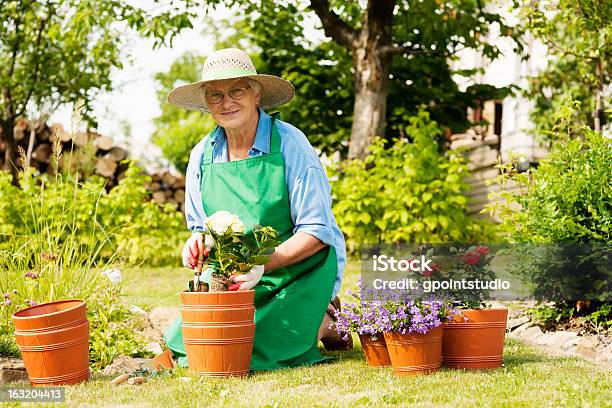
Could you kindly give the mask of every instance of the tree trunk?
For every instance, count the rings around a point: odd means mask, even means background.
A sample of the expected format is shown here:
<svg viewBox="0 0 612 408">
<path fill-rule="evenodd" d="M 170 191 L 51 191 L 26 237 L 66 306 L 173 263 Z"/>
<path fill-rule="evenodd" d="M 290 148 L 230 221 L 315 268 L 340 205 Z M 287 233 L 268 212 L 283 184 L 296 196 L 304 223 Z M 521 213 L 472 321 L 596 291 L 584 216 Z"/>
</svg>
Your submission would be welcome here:
<svg viewBox="0 0 612 408">
<path fill-rule="evenodd" d="M 361 28 L 357 30 L 346 23 L 333 11 L 329 0 L 310 0 L 310 6 L 321 20 L 326 35 L 330 37 L 351 51 L 355 73 L 355 85 L 354 89 L 355 97 L 351 135 L 349 143 L 349 158 L 364 158 L 368 153 L 368 149 L 374 137 L 384 135 L 387 98 L 389 89 L 389 73 L 394 47 L 392 40 L 393 12 L 396 0 L 368 0 L 361 24 Z"/>
<path fill-rule="evenodd" d="M 364 158 L 368 153 L 368 148 L 375 136 L 384 136 L 387 100 L 389 89 L 390 56 L 382 55 L 374 49 L 368 46 L 354 50 L 353 61 L 355 68 L 355 97 L 351 135 L 349 146 L 349 159 L 358 158 Z"/>
<path fill-rule="evenodd" d="M 19 186 L 17 163 L 16 161 L 17 157 L 17 149 L 13 133 L 13 125 L 15 121 L 13 117 L 8 117 L 6 121 L 2 121 L 2 127 L 3 135 L 5 143 L 5 149 L 4 170 L 9 170 L 11 174 L 12 178 L 12 184 L 15 186 Z"/>
</svg>

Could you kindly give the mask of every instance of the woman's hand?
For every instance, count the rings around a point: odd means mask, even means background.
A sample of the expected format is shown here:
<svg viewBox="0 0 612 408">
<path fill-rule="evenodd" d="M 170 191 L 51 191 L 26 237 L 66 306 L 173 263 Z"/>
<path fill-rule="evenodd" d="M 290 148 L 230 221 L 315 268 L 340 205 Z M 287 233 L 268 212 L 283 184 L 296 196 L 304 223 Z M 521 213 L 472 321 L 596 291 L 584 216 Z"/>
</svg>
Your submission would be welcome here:
<svg viewBox="0 0 612 408">
<path fill-rule="evenodd" d="M 243 290 L 249 290 L 253 288 L 261 279 L 264 272 L 264 265 L 255 265 L 245 274 L 237 275 L 230 278 L 232 281 L 237 282 L 229 287 L 228 290 L 232 291 Z"/>
<path fill-rule="evenodd" d="M 212 247 L 214 242 L 211 236 L 200 233 L 194 233 L 187 241 L 182 252 L 182 258 L 183 266 L 192 269 L 197 267 L 202 268 L 202 265 L 198 265 L 198 261 L 201 260 L 202 264 L 207 259 L 209 251 Z"/>
</svg>

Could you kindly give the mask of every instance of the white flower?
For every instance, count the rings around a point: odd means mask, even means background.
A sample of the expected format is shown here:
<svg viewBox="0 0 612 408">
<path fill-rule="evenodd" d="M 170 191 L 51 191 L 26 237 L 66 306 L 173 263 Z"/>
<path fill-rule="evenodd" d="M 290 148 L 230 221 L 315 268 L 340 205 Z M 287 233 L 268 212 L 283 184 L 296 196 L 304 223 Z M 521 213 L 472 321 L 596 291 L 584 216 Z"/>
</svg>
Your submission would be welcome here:
<svg viewBox="0 0 612 408">
<path fill-rule="evenodd" d="M 121 282 L 122 278 L 122 273 L 119 269 L 115 268 L 111 268 L 103 271 L 101 274 L 109 279 L 110 282 L 114 284 L 118 284 Z"/>
<path fill-rule="evenodd" d="M 223 235 L 234 232 L 238 232 L 243 233 L 245 229 L 244 225 L 240 218 L 233 214 L 227 211 L 219 211 L 207 218 L 206 223 L 209 229 L 213 232 L 218 235 Z"/>
</svg>

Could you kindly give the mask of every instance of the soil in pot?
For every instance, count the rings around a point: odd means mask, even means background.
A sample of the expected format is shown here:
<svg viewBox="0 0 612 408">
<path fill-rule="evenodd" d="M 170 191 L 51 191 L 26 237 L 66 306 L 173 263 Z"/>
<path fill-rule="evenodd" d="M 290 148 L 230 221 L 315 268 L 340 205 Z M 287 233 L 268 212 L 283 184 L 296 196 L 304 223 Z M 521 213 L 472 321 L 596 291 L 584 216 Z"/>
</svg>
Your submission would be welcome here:
<svg viewBox="0 0 612 408">
<path fill-rule="evenodd" d="M 402 334 L 398 332 L 385 332 L 384 336 L 390 358 L 395 374 L 404 376 L 424 374 L 429 374 L 438 370 L 441 365 L 442 337 L 442 327 L 441 325 L 424 334 L 416 333 L 410 333 Z"/>
<path fill-rule="evenodd" d="M 221 276 L 217 276 L 213 275 L 210 280 L 209 287 L 209 291 L 214 292 L 223 292 L 228 291 L 229 286 L 233 284 L 235 282 L 233 282 L 228 279 Z"/>
<path fill-rule="evenodd" d="M 467 309 L 461 311 L 468 320 L 458 319 L 450 323 L 444 323 L 443 346 L 443 364 L 447 367 L 461 369 L 492 369 L 501 367 L 503 359 L 503 351 L 508 309 Z"/>
<path fill-rule="evenodd" d="M 65 300 L 38 305 L 22 310 L 13 315 L 13 320 L 16 328 L 15 332 L 16 340 L 23 358 L 30 382 L 34 386 L 72 385 L 86 381 L 89 377 L 89 325 L 86 315 L 86 303 L 81 300 Z"/>
<path fill-rule="evenodd" d="M 375 367 L 386 367 L 391 366 L 391 362 L 383 333 L 380 333 L 376 335 L 372 335 L 360 334 L 359 337 L 368 365 Z"/>
</svg>

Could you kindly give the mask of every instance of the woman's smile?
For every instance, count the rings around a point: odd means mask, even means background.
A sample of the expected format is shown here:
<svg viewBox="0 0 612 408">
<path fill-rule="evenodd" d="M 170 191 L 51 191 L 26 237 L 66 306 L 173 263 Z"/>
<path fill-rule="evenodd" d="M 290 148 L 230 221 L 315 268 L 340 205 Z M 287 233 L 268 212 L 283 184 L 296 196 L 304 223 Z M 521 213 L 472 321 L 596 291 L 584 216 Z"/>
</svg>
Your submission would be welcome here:
<svg viewBox="0 0 612 408">
<path fill-rule="evenodd" d="M 221 112 L 221 114 L 227 118 L 235 116 L 240 110 L 238 109 L 236 110 L 234 110 L 225 112 Z"/>
</svg>

